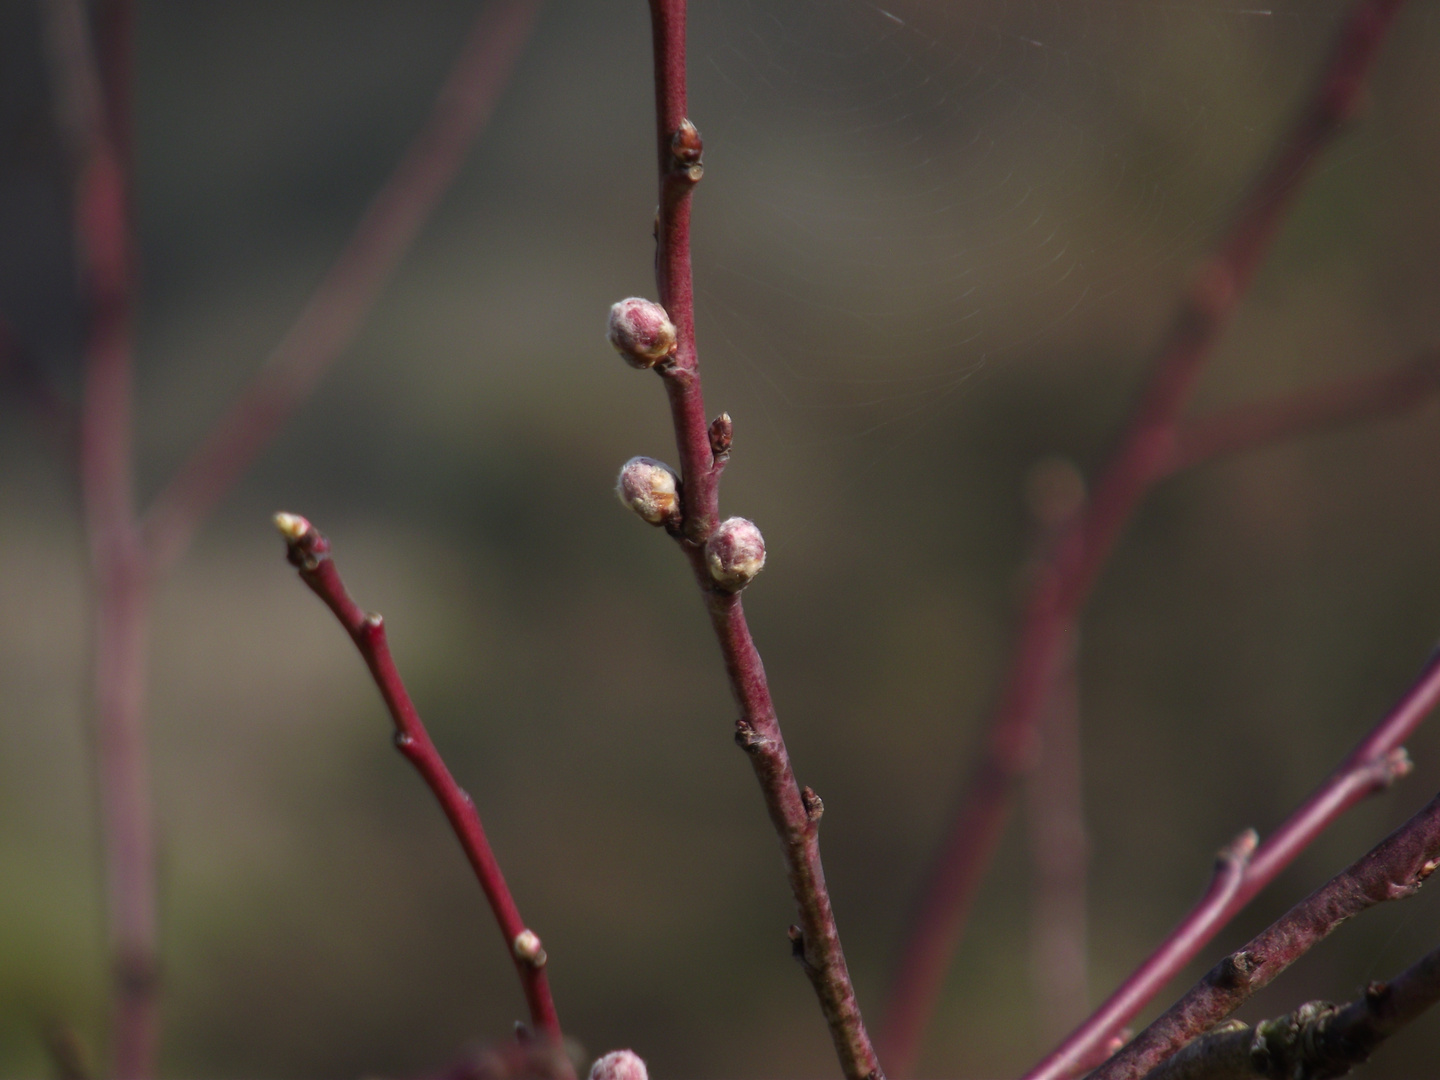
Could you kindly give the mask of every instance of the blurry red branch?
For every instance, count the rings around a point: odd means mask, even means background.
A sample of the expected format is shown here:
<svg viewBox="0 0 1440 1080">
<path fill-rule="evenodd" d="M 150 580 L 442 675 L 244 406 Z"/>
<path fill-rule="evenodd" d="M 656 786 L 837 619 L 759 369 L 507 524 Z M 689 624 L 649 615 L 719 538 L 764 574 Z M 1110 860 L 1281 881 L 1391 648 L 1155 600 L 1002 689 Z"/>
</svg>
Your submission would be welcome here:
<svg viewBox="0 0 1440 1080">
<path fill-rule="evenodd" d="M 1270 400 L 1242 405 L 1185 423 L 1178 432 L 1165 473 L 1174 473 L 1217 457 L 1242 452 L 1338 426 L 1402 414 L 1421 407 L 1440 392 L 1440 352 L 1432 351 L 1391 370 L 1337 381 Z"/>
<path fill-rule="evenodd" d="M 1379 1045 L 1440 1000 L 1440 949 L 1434 950 L 1387 983 L 1371 983 L 1360 997 L 1343 1006 L 1313 1001 L 1282 1017 L 1264 1021 L 1253 1027 L 1231 1020 L 1199 1038 L 1148 1074 L 1146 1080 L 1244 1080 L 1278 1076 L 1340 1077 L 1368 1059 Z"/>
<path fill-rule="evenodd" d="M 85 342 L 78 466 L 90 556 L 93 605 L 93 679 L 96 768 L 105 870 L 107 935 L 112 971 L 112 1071 L 118 1080 L 145 1080 L 153 1071 L 159 1024 L 155 862 L 148 759 L 143 727 L 149 586 L 134 517 L 132 451 L 133 255 L 127 169 L 119 143 L 129 124 L 126 97 L 106 103 L 102 88 L 122 79 L 128 66 L 131 10 L 119 5 L 107 7 L 102 34 L 93 45 L 84 6 L 77 0 L 50 0 L 44 9 L 57 97 L 74 171 L 75 237 L 89 324 Z"/>
<path fill-rule="evenodd" d="M 435 796 L 462 847 L 493 912 L 525 994 L 534 1028 L 555 1045 L 563 1037 L 545 972 L 546 954 L 538 937 L 523 922 L 487 838 L 472 798 L 457 784 L 431 740 L 409 696 L 390 653 L 381 616 L 364 612 L 350 597 L 330 555 L 330 544 L 305 518 L 280 513 L 274 519 L 287 544 L 287 557 L 307 586 L 326 604 L 353 640 L 379 690 L 394 723 L 396 749 L 412 763 Z"/>
<path fill-rule="evenodd" d="M 1411 819 L 1355 863 L 1322 886 L 1241 949 L 1222 959 L 1195 987 L 1122 1050 L 1092 1074 L 1092 1080 L 1137 1080 L 1178 1050 L 1217 1024 L 1345 921 L 1377 903 L 1411 897 L 1440 863 L 1440 799 L 1439 795 Z"/>
<path fill-rule="evenodd" d="M 745 619 L 739 591 L 763 562 L 763 542 L 752 524 L 743 522 L 744 543 L 759 551 L 748 556 L 755 568 L 735 576 L 736 565 L 721 569 L 716 546 L 734 520 L 718 527 L 718 480 L 730 453 L 731 425 L 728 415 L 707 421 L 694 336 L 694 308 L 690 250 L 690 198 L 703 173 L 701 136 L 686 115 L 686 0 L 651 0 L 655 71 L 659 208 L 656 224 L 656 280 L 661 303 L 673 327 L 673 349 L 653 365 L 667 388 L 681 466 L 681 501 L 675 535 L 690 561 L 707 606 L 740 714 L 736 738 L 749 756 L 782 848 L 790 886 L 798 908 L 798 925 L 791 928 L 792 948 L 816 992 L 846 1078 L 853 1080 L 883 1076 L 859 1009 L 841 944 L 819 854 L 818 831 L 823 805 L 811 789 L 800 789 L 790 762 L 761 661 Z"/>
<path fill-rule="evenodd" d="M 1026 1075 L 1025 1080 L 1060 1080 L 1094 1063 L 1107 1044 L 1228 922 L 1342 814 L 1369 795 L 1383 790 L 1411 769 L 1402 744 L 1440 701 L 1440 652 L 1436 650 L 1413 685 L 1324 782 L 1252 855 L 1240 864 L 1239 878 L 1221 896 L 1213 888 L 1105 1003 L 1044 1060 Z"/>
<path fill-rule="evenodd" d="M 1018 642 L 990 726 L 985 747 L 927 881 L 894 979 L 881 1040 L 893 1072 L 904 1077 L 913 1069 L 920 1044 L 981 879 L 992 862 L 1013 800 L 1014 781 L 1030 764 L 1036 722 L 1079 614 L 1116 542 L 1147 491 L 1166 472 L 1184 406 L 1213 347 L 1229 323 L 1304 179 L 1356 106 L 1376 53 L 1403 0 L 1361 0 L 1351 11 L 1315 91 L 1289 132 L 1281 138 L 1279 154 L 1247 197 L 1217 254 L 1201 269 L 1157 353 L 1148 382 L 1083 514 L 1066 532 L 1028 598 Z"/>
<path fill-rule="evenodd" d="M 354 233 L 253 384 L 219 421 L 211 434 L 156 498 L 145 518 L 145 535 L 150 558 L 158 570 L 169 566 L 184 552 L 200 523 L 311 392 L 339 353 L 349 344 L 389 278 L 458 174 L 468 148 L 485 126 L 517 62 L 537 16 L 541 0 L 488 0 L 439 94 L 427 122 L 365 212 Z"/>
</svg>

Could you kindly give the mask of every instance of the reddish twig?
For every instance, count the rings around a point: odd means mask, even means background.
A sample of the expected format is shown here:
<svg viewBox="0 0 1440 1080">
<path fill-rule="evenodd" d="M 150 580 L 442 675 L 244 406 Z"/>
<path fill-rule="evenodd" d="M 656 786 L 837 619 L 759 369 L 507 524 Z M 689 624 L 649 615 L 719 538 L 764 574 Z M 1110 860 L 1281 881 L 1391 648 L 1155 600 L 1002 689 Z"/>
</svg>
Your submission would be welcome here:
<svg viewBox="0 0 1440 1080">
<path fill-rule="evenodd" d="M 1400 414 L 1419 408 L 1440 390 L 1440 352 L 1431 351 L 1393 370 L 1341 380 L 1271 400 L 1244 405 L 1183 424 L 1178 433 L 1164 472 L 1169 475 L 1217 457 L 1240 452 L 1333 427 Z"/>
<path fill-rule="evenodd" d="M 1371 983 L 1360 997 L 1342 1007 L 1319 1001 L 1307 1003 L 1286 1016 L 1261 1022 L 1253 1028 L 1232 1020 L 1195 1040 L 1148 1074 L 1146 1080 L 1259 1080 L 1269 1077 L 1341 1077 L 1369 1058 L 1377 1046 L 1440 1000 L 1440 949 L 1436 949 L 1387 983 Z"/>
<path fill-rule="evenodd" d="M 792 949 L 814 987 L 845 1075 L 852 1080 L 883 1075 L 867 1034 L 849 975 L 823 873 L 818 844 L 818 826 L 824 806 L 811 789 L 800 789 L 793 772 L 760 659 L 746 622 L 738 591 L 763 561 L 763 544 L 752 524 L 728 534 L 744 551 L 729 548 L 721 571 L 713 549 L 730 523 L 718 528 L 718 479 L 730 452 L 731 425 L 728 415 L 707 424 L 695 341 L 690 249 L 690 197 L 702 174 L 700 134 L 687 117 L 685 49 L 686 0 L 651 0 L 655 71 L 659 192 L 656 274 L 660 300 L 671 323 L 656 337 L 657 319 L 641 310 L 648 324 L 633 323 L 618 334 L 612 322 L 612 337 L 618 348 L 629 333 L 641 331 L 647 345 L 673 336 L 673 347 L 659 359 L 638 353 L 630 358 L 640 366 L 653 366 L 661 374 L 669 399 L 681 466 L 681 502 L 674 515 L 653 498 L 659 490 L 640 490 L 665 475 L 643 460 L 638 467 L 647 478 L 632 489 L 647 520 L 668 524 L 690 560 L 707 605 L 741 717 L 737 723 L 737 740 L 748 753 L 782 846 L 790 886 L 798 907 L 798 925 L 791 927 Z"/>
<path fill-rule="evenodd" d="M 84 6 L 75 0 L 51 0 L 46 9 L 47 29 L 64 127 L 75 167 L 76 240 L 90 323 L 85 346 L 84 387 L 79 426 L 79 467 L 95 607 L 93 677 L 96 768 L 105 866 L 107 934 L 113 962 L 112 1071 L 118 1080 L 144 1080 L 153 1074 L 159 1026 L 156 901 L 148 758 L 143 727 L 149 591 L 134 518 L 132 459 L 132 330 L 134 285 L 127 174 L 117 143 L 117 129 L 127 126 L 125 99 L 107 102 L 102 94 L 102 71 L 119 78 L 125 69 L 130 31 L 125 7 L 113 9 L 93 52 Z"/>
<path fill-rule="evenodd" d="M 1222 959 L 1178 1002 L 1091 1075 L 1092 1080 L 1137 1080 L 1198 1036 L 1212 1028 L 1347 919 L 1376 904 L 1413 895 L 1440 863 L 1440 799 L 1439 795 L 1411 819 L 1355 863 L 1323 885 L 1241 949 Z"/>
<path fill-rule="evenodd" d="M 492 0 L 482 10 L 436 100 L 426 124 L 370 204 L 346 246 L 269 359 L 263 371 L 155 499 L 145 518 L 145 538 L 152 564 L 161 572 L 183 553 L 199 525 L 288 418 L 309 395 L 337 355 L 349 344 L 381 290 L 458 174 L 468 148 L 486 124 L 534 24 L 541 0 Z"/>
<path fill-rule="evenodd" d="M 1219 251 L 1199 273 L 1157 354 L 1150 380 L 1096 486 L 1093 501 L 1059 543 L 1048 567 L 1031 590 L 1015 654 L 990 725 L 987 743 L 927 882 L 894 979 L 881 1042 L 894 1071 L 901 1076 L 910 1072 L 978 885 L 995 854 L 1012 803 L 1014 780 L 1028 766 L 1036 721 L 1074 623 L 1111 551 L 1145 493 L 1166 472 L 1182 410 L 1210 353 L 1232 317 L 1304 179 L 1354 109 L 1383 37 L 1404 0 L 1359 0 L 1348 18 L 1314 95 L 1280 145 L 1279 155 L 1247 197 Z"/>
<path fill-rule="evenodd" d="M 1384 789 L 1411 768 L 1401 745 L 1440 701 L 1440 654 L 1437 650 L 1408 691 L 1309 798 L 1245 861 L 1233 886 L 1218 896 L 1213 887 L 1139 968 L 1093 1014 L 1054 1051 L 1026 1075 L 1025 1080 L 1061 1080 L 1101 1060 L 1108 1042 L 1240 911 L 1338 817 L 1367 796 Z"/>
<path fill-rule="evenodd" d="M 1040 722 L 1041 747 L 1036 768 L 1027 776 L 1025 786 L 1026 820 L 1031 852 L 1031 965 L 1037 1015 L 1047 1039 L 1059 1037 L 1088 1012 L 1087 935 L 1086 903 L 1088 847 L 1082 803 L 1076 646 L 1072 643 Z"/>
<path fill-rule="evenodd" d="M 374 679 L 394 723 L 396 748 L 417 770 L 435 796 L 462 847 L 493 912 L 521 982 L 534 1027 L 556 1045 L 563 1038 L 545 972 L 546 954 L 538 937 L 523 922 L 489 844 L 472 798 L 456 783 L 431 740 L 407 692 L 390 653 L 381 616 L 366 613 L 350 598 L 330 555 L 330 543 L 306 519 L 290 514 L 276 514 L 275 523 L 286 540 L 288 557 L 307 586 L 326 604 L 353 640 Z"/>
</svg>

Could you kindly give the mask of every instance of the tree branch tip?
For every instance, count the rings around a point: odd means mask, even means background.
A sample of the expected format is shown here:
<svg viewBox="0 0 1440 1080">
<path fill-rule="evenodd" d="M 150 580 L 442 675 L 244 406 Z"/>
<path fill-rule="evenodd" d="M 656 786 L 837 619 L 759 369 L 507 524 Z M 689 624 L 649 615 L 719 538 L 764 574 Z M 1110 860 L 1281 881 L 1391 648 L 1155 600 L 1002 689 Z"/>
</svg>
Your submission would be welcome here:
<svg viewBox="0 0 1440 1080">
<path fill-rule="evenodd" d="M 1260 843 L 1259 833 L 1252 827 L 1244 830 L 1218 853 L 1217 859 L 1221 866 L 1237 865 L 1243 868 L 1250 860 Z"/>
<path fill-rule="evenodd" d="M 312 524 L 302 516 L 285 512 L 279 512 L 274 515 L 272 520 L 275 526 L 287 542 L 292 545 L 300 543 L 314 530 Z"/>
<path fill-rule="evenodd" d="M 517 935 L 512 943 L 512 947 L 516 958 L 536 969 L 544 967 L 548 959 L 539 937 L 529 928 L 523 930 Z"/>
</svg>

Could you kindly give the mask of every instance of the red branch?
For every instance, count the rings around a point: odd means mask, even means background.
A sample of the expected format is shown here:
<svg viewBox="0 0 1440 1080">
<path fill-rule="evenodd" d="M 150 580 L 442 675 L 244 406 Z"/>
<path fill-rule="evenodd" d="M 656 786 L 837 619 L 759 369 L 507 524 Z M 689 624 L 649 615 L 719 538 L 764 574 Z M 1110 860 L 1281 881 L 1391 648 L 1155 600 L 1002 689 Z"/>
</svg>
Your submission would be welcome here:
<svg viewBox="0 0 1440 1080">
<path fill-rule="evenodd" d="M 1240 950 L 1224 958 L 1179 1001 L 1122 1050 L 1090 1075 L 1092 1080 L 1137 1080 L 1230 1014 L 1347 919 L 1376 904 L 1412 896 L 1440 863 L 1440 799 L 1439 795 L 1422 810 L 1354 864 L 1312 893 Z"/>
<path fill-rule="evenodd" d="M 975 894 L 995 854 L 1011 807 L 1015 779 L 1029 766 L 1037 717 L 1052 684 L 1066 641 L 1101 570 L 1143 496 L 1166 471 L 1183 408 L 1210 353 L 1235 312 L 1297 191 L 1356 105 L 1379 46 L 1403 0 L 1360 0 L 1349 15 L 1314 95 L 1280 145 L 1280 153 L 1245 200 L 1224 243 L 1199 273 L 1156 356 L 1151 376 L 1082 516 L 1066 533 L 1029 596 L 1018 644 L 990 725 L 986 747 L 931 872 L 899 964 L 887 1010 L 882 1045 L 897 1076 L 910 1073 Z"/>
<path fill-rule="evenodd" d="M 161 571 L 184 553 L 196 529 L 291 414 L 306 400 L 337 355 L 349 344 L 381 290 L 456 177 L 471 143 L 485 126 L 534 25 L 541 0 L 492 0 L 481 12 L 437 98 L 427 122 L 365 212 L 349 242 L 269 359 L 261 374 L 156 498 L 145 518 L 145 536 L 153 565 Z"/>
<path fill-rule="evenodd" d="M 1238 878 L 1220 894 L 1213 887 L 1139 968 L 1093 1014 L 1054 1051 L 1026 1075 L 1025 1080 L 1062 1080 L 1102 1060 L 1108 1043 L 1206 944 L 1335 820 L 1361 800 L 1386 788 L 1410 769 L 1402 744 L 1440 701 L 1440 654 L 1437 650 L 1408 691 L 1307 800 L 1242 864 Z"/>
<path fill-rule="evenodd" d="M 1187 423 L 1180 428 L 1165 473 L 1169 475 L 1220 456 L 1236 453 L 1346 424 L 1402 414 L 1420 407 L 1440 390 L 1440 352 L 1430 351 L 1393 370 L 1344 379 L 1267 401 L 1243 405 Z"/>
<path fill-rule="evenodd" d="M 128 129 L 128 94 L 105 99 L 128 69 L 131 10 L 125 3 L 110 4 L 94 46 L 84 6 L 76 0 L 51 0 L 44 9 L 61 118 L 75 170 L 75 240 L 90 322 L 85 345 L 78 464 L 91 566 L 91 592 L 94 607 L 93 680 L 96 770 L 105 869 L 107 934 L 112 963 L 112 1071 L 117 1080 L 146 1080 L 153 1074 L 159 1027 L 155 863 L 148 758 L 143 725 L 149 589 L 134 519 L 132 457 L 132 332 L 135 289 L 127 172 L 119 143 Z"/>
<path fill-rule="evenodd" d="M 411 762 L 435 796 L 460 843 L 490 905 L 521 982 L 535 1028 L 557 1045 L 563 1037 L 545 973 L 546 955 L 537 936 L 524 924 L 487 839 L 473 799 L 456 783 L 431 740 L 407 692 L 390 653 L 381 616 L 364 612 L 350 597 L 330 555 L 330 543 L 304 517 L 279 513 L 274 521 L 286 540 L 288 558 L 308 587 L 326 604 L 353 640 L 367 666 L 394 722 L 396 748 Z"/>
<path fill-rule="evenodd" d="M 686 0 L 651 0 L 655 71 L 659 181 L 656 270 L 660 299 L 677 331 L 673 356 L 656 365 L 668 393 L 680 459 L 683 484 L 682 520 L 677 538 L 691 561 L 721 647 L 731 688 L 740 710 L 736 738 L 750 758 L 783 850 L 789 883 L 798 907 L 798 925 L 791 928 L 792 948 L 814 987 L 846 1077 L 855 1080 L 884 1076 L 863 1023 L 847 967 L 823 873 L 818 844 L 818 826 L 824 806 L 812 790 L 799 788 L 788 756 L 761 660 L 750 634 L 739 595 L 717 585 L 708 571 L 703 546 L 718 522 L 718 479 L 728 453 L 728 422 L 719 423 L 714 444 L 707 424 L 695 343 L 690 248 L 690 197 L 702 174 L 700 136 L 686 116 Z"/>
</svg>

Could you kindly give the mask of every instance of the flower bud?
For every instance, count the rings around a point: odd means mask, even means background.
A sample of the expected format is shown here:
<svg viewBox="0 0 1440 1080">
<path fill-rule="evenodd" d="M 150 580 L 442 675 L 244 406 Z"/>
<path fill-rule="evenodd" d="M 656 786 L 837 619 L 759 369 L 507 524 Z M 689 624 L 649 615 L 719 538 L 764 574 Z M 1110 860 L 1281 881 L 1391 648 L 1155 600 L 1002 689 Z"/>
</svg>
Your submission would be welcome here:
<svg viewBox="0 0 1440 1080">
<path fill-rule="evenodd" d="M 621 469 L 617 483 L 616 491 L 620 501 L 633 510 L 646 521 L 654 525 L 660 525 L 677 518 L 680 514 L 679 479 L 676 473 L 662 462 L 648 457 L 638 456 L 629 460 Z"/>
<path fill-rule="evenodd" d="M 648 1070 L 643 1060 L 630 1049 L 609 1052 L 595 1061 L 589 1074 L 589 1080 L 648 1080 Z"/>
<path fill-rule="evenodd" d="M 676 330 L 664 308 L 658 304 L 642 298 L 630 297 L 611 306 L 608 327 L 608 339 L 626 362 L 638 369 L 649 369 L 672 352 L 676 343 Z"/>
<path fill-rule="evenodd" d="M 752 521 L 738 517 L 732 517 L 722 522 L 707 541 L 705 551 L 709 572 L 717 584 L 732 592 L 743 588 L 761 571 L 765 562 L 765 547 L 763 537 Z"/>
</svg>

